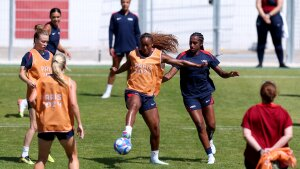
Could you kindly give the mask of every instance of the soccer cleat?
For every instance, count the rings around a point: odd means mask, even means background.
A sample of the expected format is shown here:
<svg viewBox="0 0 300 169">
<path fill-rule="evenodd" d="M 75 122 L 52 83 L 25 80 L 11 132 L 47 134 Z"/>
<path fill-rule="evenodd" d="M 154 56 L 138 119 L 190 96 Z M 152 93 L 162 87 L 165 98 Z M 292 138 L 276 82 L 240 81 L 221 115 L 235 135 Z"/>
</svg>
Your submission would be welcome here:
<svg viewBox="0 0 300 169">
<path fill-rule="evenodd" d="M 215 156 L 214 158 L 213 154 L 209 154 L 208 156 L 208 160 L 207 164 L 214 164 L 215 162 Z"/>
<path fill-rule="evenodd" d="M 158 159 L 150 159 L 150 163 L 154 164 L 163 165 L 170 165 L 168 163 L 161 161 Z"/>
<path fill-rule="evenodd" d="M 32 165 L 35 163 L 33 162 L 32 161 L 29 156 L 25 156 L 27 157 L 21 157 L 19 161 L 20 163 L 24 163 Z"/>
<path fill-rule="evenodd" d="M 210 146 L 213 154 L 216 154 L 216 148 L 214 144 L 213 145 L 213 140 L 210 140 Z"/>
<path fill-rule="evenodd" d="M 101 98 L 104 99 L 106 99 L 110 97 L 110 93 L 105 92 L 102 96 Z"/>
<path fill-rule="evenodd" d="M 122 133 L 122 137 L 129 139 L 131 139 L 131 137 L 130 133 L 126 132 L 128 131 L 123 131 Z"/>
<path fill-rule="evenodd" d="M 23 100 L 22 99 L 18 99 L 17 103 L 18 105 L 19 116 L 22 117 L 24 117 L 24 113 L 26 106 L 23 104 Z"/>
<path fill-rule="evenodd" d="M 55 161 L 51 155 L 49 153 L 47 161 L 48 160 L 50 162 L 54 163 Z"/>
</svg>

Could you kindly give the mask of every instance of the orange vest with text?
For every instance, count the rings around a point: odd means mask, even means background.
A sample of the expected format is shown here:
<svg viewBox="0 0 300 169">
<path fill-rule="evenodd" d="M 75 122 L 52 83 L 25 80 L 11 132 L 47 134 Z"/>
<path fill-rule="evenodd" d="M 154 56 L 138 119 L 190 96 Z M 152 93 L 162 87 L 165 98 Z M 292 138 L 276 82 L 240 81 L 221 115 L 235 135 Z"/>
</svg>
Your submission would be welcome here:
<svg viewBox="0 0 300 169">
<path fill-rule="evenodd" d="M 69 97 L 70 87 L 69 89 L 71 79 L 67 76 L 62 76 L 67 86 L 60 85 L 59 83 L 50 76 L 46 76 L 48 77 L 43 77 L 38 80 L 36 90 L 37 90 L 36 107 L 36 119 L 38 128 L 38 132 L 67 132 L 73 129 L 74 123 L 74 117 L 73 113 L 69 111 Z"/>
<path fill-rule="evenodd" d="M 127 83 L 127 89 L 134 90 L 150 96 L 157 95 L 159 92 L 162 79 L 164 70 L 163 69 L 161 65 L 161 57 L 162 51 L 157 49 L 155 49 L 149 57 L 142 57 L 137 49 L 132 51 L 131 51 L 129 55 L 129 58 L 131 62 L 130 73 Z"/>
<path fill-rule="evenodd" d="M 30 52 L 32 55 L 32 64 L 31 68 L 27 71 L 27 76 L 30 80 L 35 81 L 37 81 L 39 78 L 44 77 L 52 73 L 52 67 L 51 69 L 52 60 L 53 56 L 51 52 L 47 51 L 44 52 L 49 52 L 49 58 L 48 60 L 44 59 L 36 49 L 31 49 Z M 27 90 L 27 97 L 29 97 L 29 96 L 32 91 L 32 90 L 28 85 Z"/>
</svg>

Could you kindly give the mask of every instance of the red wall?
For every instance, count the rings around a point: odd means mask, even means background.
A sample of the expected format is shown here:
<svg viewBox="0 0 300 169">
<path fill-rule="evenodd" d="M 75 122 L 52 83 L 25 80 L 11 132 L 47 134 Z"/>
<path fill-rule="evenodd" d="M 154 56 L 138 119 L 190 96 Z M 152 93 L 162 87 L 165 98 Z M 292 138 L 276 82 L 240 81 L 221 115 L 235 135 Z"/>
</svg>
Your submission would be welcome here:
<svg viewBox="0 0 300 169">
<path fill-rule="evenodd" d="M 49 14 L 51 13 L 49 13 L 52 8 L 56 7 L 61 9 L 62 15 L 60 24 L 61 34 L 61 38 L 66 39 L 68 39 L 68 29 L 69 7 L 69 0 L 16 0 L 16 21 L 15 25 L 16 27 L 15 32 L 15 36 L 16 38 L 25 39 L 29 39 L 33 38 L 34 30 L 34 26 L 37 24 L 44 24 L 50 21 Z"/>
</svg>

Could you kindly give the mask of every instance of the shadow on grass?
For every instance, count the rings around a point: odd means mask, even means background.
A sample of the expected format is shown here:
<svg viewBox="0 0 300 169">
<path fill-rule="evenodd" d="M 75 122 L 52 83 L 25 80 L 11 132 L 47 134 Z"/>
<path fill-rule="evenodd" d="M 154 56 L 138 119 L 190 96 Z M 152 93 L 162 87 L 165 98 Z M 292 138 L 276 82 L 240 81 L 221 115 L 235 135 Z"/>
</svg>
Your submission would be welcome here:
<svg viewBox="0 0 300 169">
<path fill-rule="evenodd" d="M 7 114 L 3 117 L 8 118 L 12 118 L 10 117 L 18 118 L 22 118 L 18 115 L 20 114 L 13 113 L 11 114 Z M 28 114 L 24 114 L 24 117 L 29 117 L 29 115 Z"/>
<path fill-rule="evenodd" d="M 300 95 L 298 94 L 279 94 L 279 96 L 288 97 L 300 97 Z"/>
<path fill-rule="evenodd" d="M 93 161 L 106 165 L 106 168 L 122 168 L 117 165 L 120 163 L 129 163 L 150 164 L 150 157 L 143 156 L 145 157 L 139 157 L 129 158 L 123 159 L 125 158 L 113 157 L 95 158 L 82 158 L 84 159 Z M 207 163 L 207 161 L 206 159 L 198 158 L 195 159 L 171 157 L 160 157 L 160 160 L 170 163 L 171 163 L 175 161 L 180 162 L 188 162 Z M 146 162 L 139 161 L 135 161 L 137 160 L 142 160 Z"/>
<path fill-rule="evenodd" d="M 96 93 L 79 93 L 79 95 L 85 96 L 98 97 L 100 98 L 103 94 L 103 93 L 98 94 Z M 122 96 L 118 95 L 111 95 L 111 97 L 123 97 L 123 94 Z"/>
<path fill-rule="evenodd" d="M 11 162 L 19 163 L 19 158 L 17 157 L 0 157 L 0 161 Z"/>
</svg>

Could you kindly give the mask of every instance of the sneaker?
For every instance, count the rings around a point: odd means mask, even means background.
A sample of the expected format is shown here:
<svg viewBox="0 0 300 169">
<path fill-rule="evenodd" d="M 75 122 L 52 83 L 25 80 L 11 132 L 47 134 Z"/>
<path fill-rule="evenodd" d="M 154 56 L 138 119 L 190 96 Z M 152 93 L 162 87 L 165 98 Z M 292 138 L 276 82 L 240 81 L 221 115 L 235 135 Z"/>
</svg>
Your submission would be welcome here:
<svg viewBox="0 0 300 169">
<path fill-rule="evenodd" d="M 32 165 L 35 163 L 33 162 L 32 161 L 29 156 L 25 156 L 27 157 L 20 157 L 20 158 L 19 162 L 22 163 L 24 163 Z"/>
<path fill-rule="evenodd" d="M 255 67 L 258 68 L 262 68 L 262 64 L 259 64 Z"/>
<path fill-rule="evenodd" d="M 103 94 L 101 98 L 104 99 L 106 99 L 110 97 L 110 93 L 107 93 L 107 92 Z"/>
<path fill-rule="evenodd" d="M 215 158 L 213 154 L 209 154 L 208 156 L 208 160 L 207 164 L 214 164 L 215 162 Z"/>
<path fill-rule="evenodd" d="M 24 112 L 26 108 L 26 107 L 23 103 L 22 105 L 23 99 L 18 99 L 17 103 L 18 107 L 19 116 L 22 117 L 24 117 Z"/>
<path fill-rule="evenodd" d="M 122 133 L 122 137 L 124 138 L 131 139 L 131 136 L 129 132 L 128 134 L 128 132 L 124 130 Z"/>
<path fill-rule="evenodd" d="M 150 159 L 150 163 L 154 164 L 163 165 L 170 165 L 168 163 L 158 160 L 160 159 L 157 159 L 153 160 L 155 159 Z"/>
<path fill-rule="evenodd" d="M 278 67 L 283 68 L 290 68 L 284 64 L 280 64 L 280 66 Z"/>
<path fill-rule="evenodd" d="M 51 155 L 49 153 L 47 161 L 48 160 L 50 162 L 54 163 L 55 161 Z"/>
<path fill-rule="evenodd" d="M 213 140 L 210 140 L 210 146 L 213 154 L 216 154 L 216 148 L 214 144 L 213 145 Z"/>
</svg>

